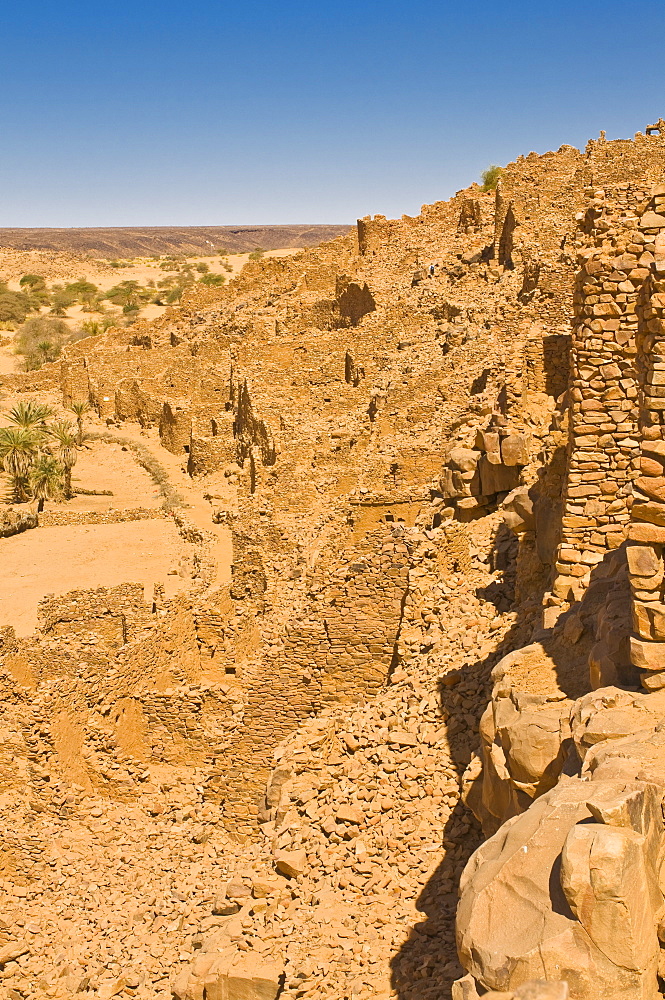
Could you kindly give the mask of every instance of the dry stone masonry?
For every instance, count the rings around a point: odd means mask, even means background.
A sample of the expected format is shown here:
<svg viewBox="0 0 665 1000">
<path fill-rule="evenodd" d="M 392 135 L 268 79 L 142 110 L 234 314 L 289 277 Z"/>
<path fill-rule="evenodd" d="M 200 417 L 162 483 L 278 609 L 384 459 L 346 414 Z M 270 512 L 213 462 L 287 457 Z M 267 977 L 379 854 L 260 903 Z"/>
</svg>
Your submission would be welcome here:
<svg viewBox="0 0 665 1000">
<path fill-rule="evenodd" d="M 31 397 L 56 407 L 86 401 L 96 448 L 120 447 L 152 477 L 154 500 L 100 510 L 82 501 L 36 517 L 21 503 L 3 513 L 0 547 L 51 532 L 171 518 L 185 547 L 175 591 L 166 579 L 144 587 L 128 563 L 125 583 L 45 596 L 32 634 L 0 628 L 0 1000 L 137 997 L 141 1000 L 479 1000 L 598 1000 L 602 997 L 655 999 L 665 991 L 664 772 L 665 664 L 665 136 L 661 122 L 635 137 L 521 157 L 505 168 L 495 193 L 472 186 L 410 218 L 362 218 L 354 231 L 300 254 L 251 262 L 225 287 L 192 290 L 162 317 L 79 341 L 38 372 L 1 377 L 2 408 Z"/>
</svg>

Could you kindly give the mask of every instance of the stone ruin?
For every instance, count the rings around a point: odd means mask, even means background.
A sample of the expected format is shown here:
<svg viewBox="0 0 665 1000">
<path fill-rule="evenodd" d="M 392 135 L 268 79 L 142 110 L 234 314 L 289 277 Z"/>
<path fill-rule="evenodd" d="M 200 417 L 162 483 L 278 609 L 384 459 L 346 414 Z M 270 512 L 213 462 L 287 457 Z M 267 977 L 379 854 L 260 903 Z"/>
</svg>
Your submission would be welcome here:
<svg viewBox="0 0 665 1000">
<path fill-rule="evenodd" d="M 210 507 L 210 524 L 229 525 L 233 547 L 230 583 L 217 582 L 210 538 L 175 504 L 165 509 L 197 548 L 197 572 L 188 590 L 168 600 L 129 581 L 122 586 L 47 598 L 40 607 L 40 628 L 27 639 L 0 631 L 3 724 L 16 765 L 3 779 L 15 798 L 4 870 L 34 908 L 48 892 L 37 843 L 28 849 L 16 832 L 19 815 L 72 822 L 87 808 L 138 817 L 138 833 L 170 810 L 197 847 L 191 898 L 202 892 L 196 927 L 189 911 L 168 910 L 177 945 L 158 943 L 163 955 L 122 952 L 142 972 L 122 979 L 110 957 L 86 994 L 273 1000 L 274 996 L 477 1000 L 594 1000 L 603 996 L 653 1000 L 665 990 L 664 772 L 665 658 L 665 138 L 659 123 L 631 140 L 598 140 L 508 164 L 494 194 L 472 187 L 414 217 L 361 219 L 353 233 L 303 254 L 251 263 L 227 287 L 194 291 L 162 318 L 80 341 L 38 372 L 3 377 L 3 391 L 88 401 L 111 433 L 138 424 L 150 446 L 177 455 Z M 46 990 L 14 930 L 7 930 L 6 983 L 27 998 Z M 206 894 L 218 865 L 225 866 L 225 889 Z M 165 796 L 189 787 L 187 808 Z M 407 902 L 419 910 L 403 937 Z M 231 503 L 215 493 L 222 481 L 234 491 Z"/>
</svg>

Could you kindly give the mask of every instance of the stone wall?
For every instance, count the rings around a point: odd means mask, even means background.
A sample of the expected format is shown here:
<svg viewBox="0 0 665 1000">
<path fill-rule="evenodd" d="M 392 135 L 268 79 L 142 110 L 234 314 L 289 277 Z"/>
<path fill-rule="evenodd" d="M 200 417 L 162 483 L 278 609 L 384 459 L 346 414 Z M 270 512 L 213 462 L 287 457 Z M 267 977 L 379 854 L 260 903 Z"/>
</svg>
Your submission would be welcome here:
<svg viewBox="0 0 665 1000">
<path fill-rule="evenodd" d="M 640 437 L 640 474 L 633 484 L 633 499 L 626 552 L 632 593 L 633 633 L 631 640 L 631 660 L 640 673 L 643 686 L 649 691 L 665 687 L 665 622 L 663 545 L 665 541 L 665 215 L 661 213 L 665 205 L 665 185 L 655 189 L 649 212 L 642 217 L 641 225 L 654 235 L 654 262 L 642 289 L 638 312 L 639 318 L 637 368 L 639 377 Z"/>
</svg>

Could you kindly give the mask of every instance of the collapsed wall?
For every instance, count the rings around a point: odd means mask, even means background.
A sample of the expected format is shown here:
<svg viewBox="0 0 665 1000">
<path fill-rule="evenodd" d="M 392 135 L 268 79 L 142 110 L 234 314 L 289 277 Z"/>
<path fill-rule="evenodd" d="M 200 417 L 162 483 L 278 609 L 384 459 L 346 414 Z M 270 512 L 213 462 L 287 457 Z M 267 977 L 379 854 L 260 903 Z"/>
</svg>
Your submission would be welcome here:
<svg viewBox="0 0 665 1000">
<path fill-rule="evenodd" d="M 387 910 L 411 866 L 401 857 L 404 825 L 421 849 L 433 849 L 408 810 L 421 809 L 439 836 L 442 821 L 429 807 L 426 768 L 447 767 L 441 798 L 456 809 L 457 773 L 465 768 L 465 798 L 489 837 L 462 877 L 458 926 L 459 953 L 466 971 L 452 995 L 469 1000 L 488 990 L 528 998 L 531 979 L 566 980 L 574 998 L 654 996 L 661 959 L 662 748 L 663 590 L 662 319 L 661 217 L 665 135 L 523 157 L 506 168 L 496 195 L 472 187 L 410 219 L 360 219 L 357 232 L 304 255 L 253 263 L 223 289 L 196 290 L 158 321 L 79 342 L 37 380 L 17 379 L 15 389 L 59 388 L 65 403 L 85 399 L 111 425 L 133 420 L 182 463 L 233 536 L 232 582 L 220 587 L 202 569 L 185 596 L 169 601 L 131 586 L 46 602 L 38 634 L 24 641 L 3 633 L 1 652 L 9 728 L 25 713 L 25 757 L 53 778 L 128 803 L 139 802 L 151 768 L 157 785 L 188 783 L 238 841 L 252 842 L 261 824 L 273 863 L 291 891 L 328 899 L 339 890 L 379 893 Z M 284 915 L 226 896 L 214 917 L 240 917 L 221 944 L 209 943 L 178 995 L 190 1000 L 229 986 L 228 948 L 237 957 L 262 922 L 295 920 L 306 952 L 308 909 L 293 896 Z M 404 998 L 439 996 L 456 968 L 448 936 L 446 961 L 433 960 L 416 934 L 417 969 L 395 977 Z M 336 987 L 325 963 L 317 973 L 294 968 L 284 992 L 301 999 Z M 456 816 L 446 832 L 453 874 L 443 882 L 450 897 L 474 823 Z M 476 736 L 472 709 L 492 668 L 493 694 L 481 720 L 479 753 L 468 761 Z M 52 809 L 36 768 L 31 778 L 44 810 Z M 335 777 L 313 753 L 330 744 Z M 295 780 L 309 765 L 318 775 L 308 786 Z M 383 794 L 395 781 L 400 813 Z M 367 858 L 381 858 L 391 875 L 376 873 Z M 221 482 L 233 484 L 234 502 L 222 501 Z M 381 701 L 381 725 L 370 720 L 374 697 Z M 459 725 L 446 708 L 459 692 Z M 442 905 L 449 928 L 453 903 Z M 267 992 L 283 988 L 274 974 Z M 498 646 L 496 621 L 507 636 Z"/>
</svg>

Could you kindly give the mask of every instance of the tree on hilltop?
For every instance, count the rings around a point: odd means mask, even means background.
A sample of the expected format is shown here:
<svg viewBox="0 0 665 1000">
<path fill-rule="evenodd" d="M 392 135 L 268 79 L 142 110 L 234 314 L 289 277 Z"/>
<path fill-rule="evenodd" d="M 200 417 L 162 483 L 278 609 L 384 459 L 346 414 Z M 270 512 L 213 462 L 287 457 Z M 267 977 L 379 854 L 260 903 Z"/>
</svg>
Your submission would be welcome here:
<svg viewBox="0 0 665 1000">
<path fill-rule="evenodd" d="M 481 175 L 482 183 L 482 189 L 485 193 L 496 189 L 499 180 L 503 173 L 503 168 L 492 163 Z"/>
</svg>

